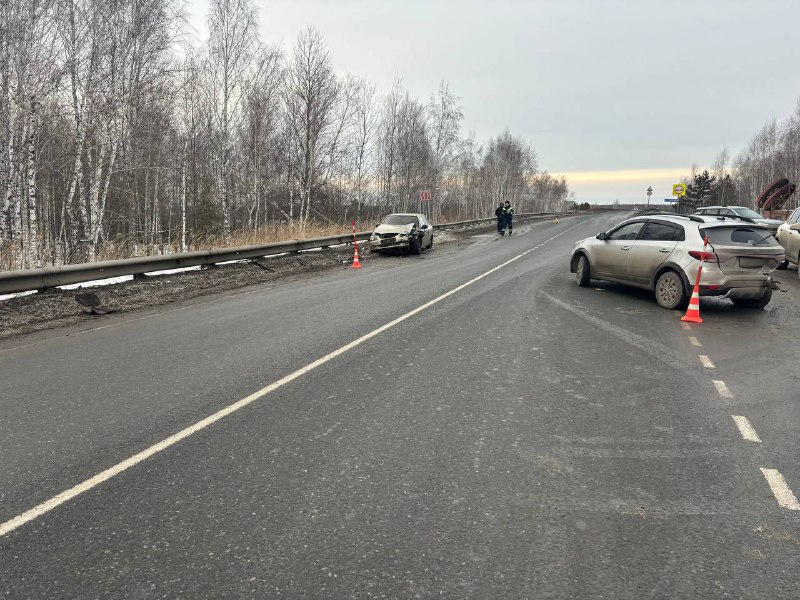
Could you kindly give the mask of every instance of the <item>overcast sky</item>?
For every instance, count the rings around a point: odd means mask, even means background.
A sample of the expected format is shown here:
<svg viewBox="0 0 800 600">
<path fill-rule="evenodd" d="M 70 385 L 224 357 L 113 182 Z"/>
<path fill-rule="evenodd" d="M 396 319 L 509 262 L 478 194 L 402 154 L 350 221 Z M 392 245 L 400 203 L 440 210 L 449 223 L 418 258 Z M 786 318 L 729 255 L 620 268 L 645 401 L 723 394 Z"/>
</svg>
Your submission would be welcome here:
<svg viewBox="0 0 800 600">
<path fill-rule="evenodd" d="M 800 44 L 796 29 L 800 19 L 800 0 L 701 0 L 689 1 L 649 0 L 257 0 L 263 40 L 290 49 L 299 31 L 311 24 L 325 36 L 337 70 L 367 77 L 386 92 L 397 74 L 403 77 L 407 90 L 426 99 L 444 78 L 462 101 L 465 129 L 485 141 L 506 129 L 529 140 L 538 152 L 541 168 L 566 175 L 579 201 L 646 200 L 645 189 L 652 184 L 657 201 L 670 195 L 671 184 L 689 173 L 692 163 L 708 167 L 724 146 L 735 155 L 770 118 L 784 119 L 792 113 L 800 96 Z M 207 0 L 191 0 L 192 22 L 204 37 Z"/>
</svg>

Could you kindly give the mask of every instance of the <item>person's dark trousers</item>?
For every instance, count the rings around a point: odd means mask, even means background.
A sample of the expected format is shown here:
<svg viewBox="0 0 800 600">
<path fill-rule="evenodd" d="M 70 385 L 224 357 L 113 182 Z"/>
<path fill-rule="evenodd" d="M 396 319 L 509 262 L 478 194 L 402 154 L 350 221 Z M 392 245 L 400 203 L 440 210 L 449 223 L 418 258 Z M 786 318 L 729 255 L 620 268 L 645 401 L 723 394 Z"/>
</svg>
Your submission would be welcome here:
<svg viewBox="0 0 800 600">
<path fill-rule="evenodd" d="M 497 219 L 497 232 L 499 233 L 502 231 L 504 223 L 504 217 L 502 216 L 498 216 Z"/>
<path fill-rule="evenodd" d="M 506 222 L 509 233 L 510 235 L 513 230 L 513 216 L 511 215 L 507 215 L 506 218 Z"/>
</svg>

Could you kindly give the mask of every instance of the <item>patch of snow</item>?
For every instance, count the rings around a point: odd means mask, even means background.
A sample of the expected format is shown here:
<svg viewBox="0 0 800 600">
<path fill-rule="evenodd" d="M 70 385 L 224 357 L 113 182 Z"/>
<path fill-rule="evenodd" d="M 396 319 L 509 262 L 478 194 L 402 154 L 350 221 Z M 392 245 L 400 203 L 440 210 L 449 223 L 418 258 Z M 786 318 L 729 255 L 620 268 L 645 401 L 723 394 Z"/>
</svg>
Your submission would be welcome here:
<svg viewBox="0 0 800 600">
<path fill-rule="evenodd" d="M 32 290 L 28 291 L 0 295 L 0 301 L 11 299 L 16 297 L 20 297 L 28 295 L 35 294 L 37 290 Z"/>
<path fill-rule="evenodd" d="M 66 290 L 82 288 L 83 287 L 92 287 L 110 285 L 132 280 L 134 275 L 126 275 L 124 276 L 112 277 L 103 279 L 73 284 L 67 284 L 55 287 Z"/>
</svg>

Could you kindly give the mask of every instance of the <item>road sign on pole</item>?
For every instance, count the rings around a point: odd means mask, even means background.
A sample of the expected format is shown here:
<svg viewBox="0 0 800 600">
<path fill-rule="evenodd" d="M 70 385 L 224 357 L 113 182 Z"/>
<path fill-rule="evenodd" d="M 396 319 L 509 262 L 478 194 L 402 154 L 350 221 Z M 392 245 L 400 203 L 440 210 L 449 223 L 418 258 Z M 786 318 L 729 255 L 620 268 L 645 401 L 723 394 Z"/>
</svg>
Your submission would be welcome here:
<svg viewBox="0 0 800 600">
<path fill-rule="evenodd" d="M 686 195 L 686 185 L 682 183 L 673 184 L 672 188 L 672 192 L 673 196 L 682 197 Z"/>
<path fill-rule="evenodd" d="M 432 195 L 430 190 L 423 190 L 419 192 L 419 197 L 420 201 L 428 201 L 430 200 Z"/>
</svg>

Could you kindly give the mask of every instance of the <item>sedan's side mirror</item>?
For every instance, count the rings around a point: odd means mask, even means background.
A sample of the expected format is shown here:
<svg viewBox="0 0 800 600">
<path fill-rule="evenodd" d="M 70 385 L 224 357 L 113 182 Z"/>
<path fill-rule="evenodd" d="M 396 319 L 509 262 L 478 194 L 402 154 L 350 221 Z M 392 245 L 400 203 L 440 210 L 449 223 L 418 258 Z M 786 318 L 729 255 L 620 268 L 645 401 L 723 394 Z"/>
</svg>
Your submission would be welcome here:
<svg viewBox="0 0 800 600">
<path fill-rule="evenodd" d="M 596 239 L 601 240 L 606 240 L 607 238 L 606 232 L 601 232 L 597 234 Z"/>
<path fill-rule="evenodd" d="M 427 229 L 430 227 L 427 224 L 426 225 L 422 225 L 421 228 L 423 229 Z"/>
<path fill-rule="evenodd" d="M 795 231 L 800 231 L 800 223 L 797 223 L 789 225 L 789 229 Z"/>
</svg>

